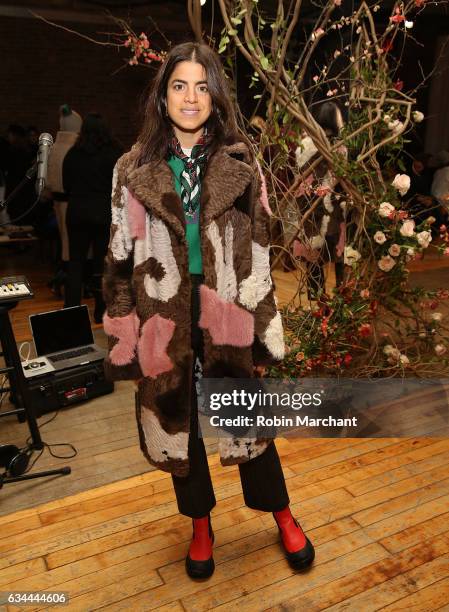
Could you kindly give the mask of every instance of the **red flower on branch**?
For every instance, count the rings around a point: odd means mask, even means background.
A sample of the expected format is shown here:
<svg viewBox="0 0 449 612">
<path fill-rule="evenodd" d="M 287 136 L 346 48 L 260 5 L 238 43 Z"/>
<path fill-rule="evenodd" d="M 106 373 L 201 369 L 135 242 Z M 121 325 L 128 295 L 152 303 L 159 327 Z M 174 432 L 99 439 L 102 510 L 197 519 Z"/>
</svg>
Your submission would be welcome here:
<svg viewBox="0 0 449 612">
<path fill-rule="evenodd" d="M 389 19 L 394 23 L 400 23 L 404 21 L 405 21 L 405 17 L 401 12 L 399 8 L 396 8 L 395 10 L 395 14 Z"/>
<path fill-rule="evenodd" d="M 359 335 L 363 338 L 370 336 L 372 331 L 371 325 L 368 323 L 364 323 L 359 327 L 358 331 Z"/>
</svg>

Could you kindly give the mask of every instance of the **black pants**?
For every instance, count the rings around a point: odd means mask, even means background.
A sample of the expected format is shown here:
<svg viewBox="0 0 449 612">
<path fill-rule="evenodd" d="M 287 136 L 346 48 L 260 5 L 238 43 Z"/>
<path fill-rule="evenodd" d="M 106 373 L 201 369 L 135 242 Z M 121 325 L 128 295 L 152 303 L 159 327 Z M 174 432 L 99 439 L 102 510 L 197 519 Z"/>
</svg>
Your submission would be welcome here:
<svg viewBox="0 0 449 612">
<path fill-rule="evenodd" d="M 72 219 L 68 215 L 67 220 L 67 227 L 69 239 L 69 257 L 67 281 L 65 291 L 65 307 L 75 306 L 81 303 L 83 280 L 83 271 L 89 250 L 90 245 L 92 244 L 93 256 L 93 268 L 92 289 L 100 310 L 102 306 L 101 289 L 104 261 L 107 252 L 109 237 L 109 226 L 105 224 L 95 224 Z"/>
<path fill-rule="evenodd" d="M 204 443 L 198 434 L 199 425 L 198 420 L 196 388 L 193 380 L 192 386 L 191 419 L 191 425 L 189 441 L 189 453 L 190 471 L 187 477 L 172 476 L 179 512 L 194 519 L 206 516 L 216 504 Z M 239 465 L 240 478 L 245 502 L 248 507 L 268 512 L 280 511 L 289 504 L 289 500 L 281 464 L 274 442 L 268 446 L 265 452 L 257 457 Z M 199 316 L 199 296 L 198 292 L 202 277 L 194 275 L 192 279 L 192 346 L 195 355 L 202 361 L 202 333 L 197 324 Z"/>
</svg>

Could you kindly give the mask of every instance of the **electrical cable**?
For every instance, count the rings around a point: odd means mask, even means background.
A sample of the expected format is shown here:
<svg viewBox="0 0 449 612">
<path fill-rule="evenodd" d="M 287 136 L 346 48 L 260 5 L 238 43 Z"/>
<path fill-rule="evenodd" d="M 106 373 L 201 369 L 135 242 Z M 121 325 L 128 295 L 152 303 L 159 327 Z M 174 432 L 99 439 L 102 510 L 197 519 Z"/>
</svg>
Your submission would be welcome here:
<svg viewBox="0 0 449 612">
<path fill-rule="evenodd" d="M 75 446 L 70 443 L 54 443 L 50 444 L 42 440 L 43 446 L 38 455 L 34 460 L 28 467 L 24 473 L 27 474 L 31 470 L 42 455 L 45 449 L 47 448 L 51 456 L 55 458 L 62 459 L 70 459 L 77 456 L 78 452 Z M 58 455 L 52 451 L 52 448 L 57 446 L 65 446 L 71 448 L 73 452 L 69 455 Z M 57 417 L 59 413 L 59 409 L 57 409 L 53 415 L 43 423 L 40 425 L 39 429 L 42 429 L 46 425 L 52 421 Z M 30 443 L 32 438 L 29 436 L 26 441 L 27 446 L 22 450 L 25 451 L 31 448 Z"/>
<path fill-rule="evenodd" d="M 12 219 L 7 222 L 0 223 L 0 227 L 9 226 L 7 225 L 12 225 L 23 218 L 31 212 L 36 206 L 39 203 L 41 194 L 39 192 L 39 194 L 34 202 L 29 209 L 28 209 L 23 213 L 14 219 Z"/>
</svg>

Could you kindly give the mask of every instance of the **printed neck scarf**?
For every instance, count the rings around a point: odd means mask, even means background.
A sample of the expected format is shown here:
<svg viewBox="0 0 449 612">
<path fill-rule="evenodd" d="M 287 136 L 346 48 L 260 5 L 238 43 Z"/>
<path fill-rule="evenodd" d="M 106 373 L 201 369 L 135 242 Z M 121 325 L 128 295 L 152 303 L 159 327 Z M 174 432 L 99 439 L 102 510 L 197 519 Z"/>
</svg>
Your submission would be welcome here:
<svg viewBox="0 0 449 612">
<path fill-rule="evenodd" d="M 181 199 L 186 217 L 191 218 L 195 217 L 199 207 L 200 201 L 200 180 L 206 166 L 208 158 L 208 150 L 209 140 L 204 133 L 197 144 L 193 147 L 189 156 L 184 153 L 178 140 L 175 136 L 171 140 L 169 147 L 171 154 L 181 159 L 184 165 L 184 169 L 180 177 L 181 189 Z"/>
</svg>

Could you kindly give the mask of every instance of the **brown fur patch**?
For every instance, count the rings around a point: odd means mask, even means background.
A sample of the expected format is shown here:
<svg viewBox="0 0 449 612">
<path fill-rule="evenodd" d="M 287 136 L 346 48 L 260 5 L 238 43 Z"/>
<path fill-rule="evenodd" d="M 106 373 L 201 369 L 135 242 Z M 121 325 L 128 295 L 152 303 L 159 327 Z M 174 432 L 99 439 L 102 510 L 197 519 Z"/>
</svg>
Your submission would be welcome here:
<svg viewBox="0 0 449 612">
<path fill-rule="evenodd" d="M 162 280 L 166 274 L 163 265 L 154 258 L 151 257 L 144 263 L 145 267 L 145 272 L 148 274 L 158 282 Z"/>
</svg>

